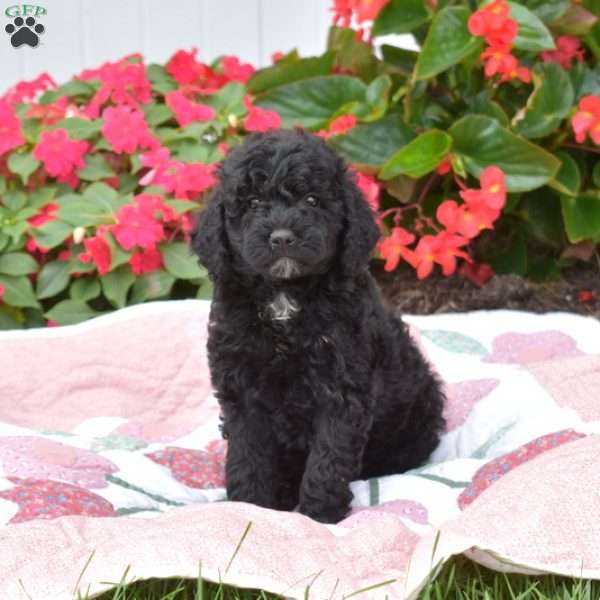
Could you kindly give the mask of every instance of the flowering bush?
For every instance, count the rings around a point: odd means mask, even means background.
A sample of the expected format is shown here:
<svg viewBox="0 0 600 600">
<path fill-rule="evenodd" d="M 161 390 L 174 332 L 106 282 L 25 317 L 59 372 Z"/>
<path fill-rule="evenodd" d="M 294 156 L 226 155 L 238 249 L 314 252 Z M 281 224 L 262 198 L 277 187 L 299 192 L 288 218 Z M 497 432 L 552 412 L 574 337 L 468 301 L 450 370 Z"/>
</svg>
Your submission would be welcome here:
<svg viewBox="0 0 600 600">
<path fill-rule="evenodd" d="M 249 132 L 297 124 L 322 136 L 350 161 L 358 181 L 382 228 L 378 251 L 388 271 L 407 264 L 422 279 L 439 267 L 445 276 L 458 270 L 479 284 L 496 272 L 515 272 L 538 279 L 558 276 L 561 267 L 576 258 L 590 258 L 600 237 L 600 169 L 595 158 L 600 151 L 600 4 L 595 0 L 506 1 L 440 0 L 335 0 L 327 51 L 321 56 L 301 59 L 295 51 L 273 55 L 274 65 L 259 71 L 229 55 L 209 65 L 200 61 L 196 50 L 176 52 L 165 65 L 146 65 L 138 54 L 86 70 L 60 87 L 46 73 L 31 82 L 20 82 L 0 98 L 0 328 L 76 322 L 115 308 L 156 298 L 209 297 L 211 290 L 206 274 L 187 250 L 194 211 L 200 210 L 205 193 L 214 185 L 214 166 Z M 421 47 L 419 53 L 384 44 L 379 54 L 374 48 L 379 35 L 411 32 Z"/>
<path fill-rule="evenodd" d="M 73 323 L 125 305 L 162 297 L 210 297 L 211 289 L 205 273 L 188 249 L 193 213 L 200 208 L 204 193 L 214 185 L 214 165 L 249 131 L 262 131 L 282 125 L 278 114 L 255 105 L 245 86 L 255 69 L 233 57 L 225 57 L 212 66 L 199 62 L 196 51 L 178 51 L 165 66 L 146 65 L 138 54 L 84 72 L 59 88 L 46 73 L 33 81 L 19 83 L 0 99 L 0 297 L 0 327 Z"/>
</svg>

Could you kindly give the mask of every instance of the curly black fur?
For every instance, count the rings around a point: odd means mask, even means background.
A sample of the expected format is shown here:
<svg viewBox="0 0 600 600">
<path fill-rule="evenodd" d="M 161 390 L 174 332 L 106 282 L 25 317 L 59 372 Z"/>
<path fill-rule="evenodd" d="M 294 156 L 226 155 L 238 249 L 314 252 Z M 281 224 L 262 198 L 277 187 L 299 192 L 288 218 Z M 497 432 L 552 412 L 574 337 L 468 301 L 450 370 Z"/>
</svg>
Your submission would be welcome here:
<svg viewBox="0 0 600 600">
<path fill-rule="evenodd" d="M 228 498 L 286 511 L 296 508 L 319 521 L 336 522 L 346 516 L 352 496 L 348 485 L 352 480 L 399 473 L 423 463 L 436 446 L 443 426 L 441 387 L 407 332 L 405 324 L 384 307 L 378 290 L 368 270 L 368 258 L 380 234 L 371 212 L 342 159 L 321 139 L 301 131 L 285 130 L 252 135 L 225 160 L 219 172 L 219 182 L 195 230 L 193 246 L 214 282 L 214 298 L 210 314 L 208 352 L 212 381 L 222 409 L 223 432 L 228 441 L 226 483 Z"/>
</svg>

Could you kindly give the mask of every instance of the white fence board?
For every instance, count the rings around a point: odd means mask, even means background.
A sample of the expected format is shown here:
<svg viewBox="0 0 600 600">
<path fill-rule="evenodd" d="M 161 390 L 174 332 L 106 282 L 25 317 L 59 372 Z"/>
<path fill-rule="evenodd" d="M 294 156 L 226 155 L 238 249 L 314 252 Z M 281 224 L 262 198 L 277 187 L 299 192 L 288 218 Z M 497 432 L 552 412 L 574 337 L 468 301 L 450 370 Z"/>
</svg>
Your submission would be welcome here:
<svg viewBox="0 0 600 600">
<path fill-rule="evenodd" d="M 297 46 L 303 55 L 315 55 L 324 49 L 326 32 L 330 21 L 329 0 L 170 0 L 39 0 L 39 4 L 48 10 L 39 20 L 46 29 L 37 48 L 22 46 L 15 50 L 3 28 L 11 20 L 0 12 L 0 93 L 20 79 L 30 79 L 46 71 L 61 83 L 85 68 L 91 68 L 134 52 L 143 52 L 149 62 L 165 62 L 175 50 L 198 47 L 200 60 L 208 62 L 222 54 L 236 54 L 241 60 L 260 66 L 269 64 L 271 54 L 276 50 L 285 51 Z"/>
</svg>

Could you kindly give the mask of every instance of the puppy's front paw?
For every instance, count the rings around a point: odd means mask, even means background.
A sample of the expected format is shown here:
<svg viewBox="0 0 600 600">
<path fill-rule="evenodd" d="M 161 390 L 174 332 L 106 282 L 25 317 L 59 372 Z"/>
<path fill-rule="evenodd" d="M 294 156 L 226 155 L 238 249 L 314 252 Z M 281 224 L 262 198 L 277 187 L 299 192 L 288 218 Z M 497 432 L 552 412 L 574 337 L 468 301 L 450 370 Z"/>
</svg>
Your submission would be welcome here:
<svg viewBox="0 0 600 600">
<path fill-rule="evenodd" d="M 321 504 L 317 505 L 315 504 L 301 503 L 299 507 L 299 512 L 319 522 L 327 524 L 336 524 L 346 517 L 350 510 L 348 506 L 332 506 L 326 507 Z"/>
</svg>

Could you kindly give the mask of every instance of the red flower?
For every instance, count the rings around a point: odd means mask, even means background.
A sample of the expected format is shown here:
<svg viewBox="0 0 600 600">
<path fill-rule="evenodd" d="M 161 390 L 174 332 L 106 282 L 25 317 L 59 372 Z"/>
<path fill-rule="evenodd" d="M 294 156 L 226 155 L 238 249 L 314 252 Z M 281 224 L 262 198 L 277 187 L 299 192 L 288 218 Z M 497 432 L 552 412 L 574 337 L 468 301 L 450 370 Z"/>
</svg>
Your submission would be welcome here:
<svg viewBox="0 0 600 600">
<path fill-rule="evenodd" d="M 69 98 L 65 96 L 59 99 L 55 102 L 47 105 L 33 104 L 26 114 L 27 118 L 36 118 L 41 120 L 44 125 L 52 125 L 67 116 L 67 110 L 72 110 L 72 107 L 69 107 Z"/>
<path fill-rule="evenodd" d="M 443 176 L 447 174 L 452 170 L 452 166 L 451 162 L 449 158 L 444 158 L 437 168 L 436 171 L 437 174 Z"/>
<path fill-rule="evenodd" d="M 460 275 L 472 281 L 476 286 L 481 287 L 495 274 L 490 264 L 485 263 L 464 262 L 459 271 Z"/>
<path fill-rule="evenodd" d="M 157 243 L 163 240 L 165 236 L 163 226 L 146 208 L 137 203 L 132 205 L 126 205 L 120 208 L 116 215 L 117 220 L 117 224 L 113 226 L 112 233 L 121 247 L 126 250 L 130 250 L 136 245 L 142 248 L 154 248 Z"/>
<path fill-rule="evenodd" d="M 280 52 L 281 51 L 277 51 L 273 53 L 272 52 L 271 59 L 272 63 L 275 64 L 281 60 L 285 56 L 284 53 Z"/>
<path fill-rule="evenodd" d="M 502 82 L 509 81 L 517 79 L 525 83 L 530 83 L 532 79 L 531 72 L 528 68 L 519 66 L 515 59 L 515 64 L 514 68 L 503 73 L 501 79 Z"/>
<path fill-rule="evenodd" d="M 156 169 L 151 181 L 151 184 L 160 185 L 164 188 L 166 193 L 173 193 L 175 198 L 190 199 L 190 195 L 193 196 L 208 189 L 213 186 L 216 180 L 214 176 L 215 165 L 207 165 L 200 163 L 192 163 L 188 164 L 177 161 L 169 161 L 166 167 Z M 143 181 L 147 184 L 146 176 Z"/>
<path fill-rule="evenodd" d="M 433 270 L 434 262 L 442 266 L 443 274 L 447 276 L 453 273 L 456 268 L 456 258 L 460 257 L 470 260 L 469 254 L 457 249 L 469 243 L 468 239 L 454 234 L 447 231 L 443 231 L 435 236 L 430 235 L 426 235 L 421 238 L 415 250 L 406 257 L 407 261 L 416 269 L 418 279 L 423 279 L 429 276 Z"/>
<path fill-rule="evenodd" d="M 254 106 L 249 96 L 245 96 L 244 100 L 244 104 L 248 110 L 248 114 L 244 120 L 244 128 L 250 132 L 265 132 L 271 129 L 276 129 L 281 127 L 282 123 L 281 118 L 278 113 L 272 110 L 264 109 Z"/>
<path fill-rule="evenodd" d="M 449 233 L 457 233 L 470 239 L 478 236 L 482 229 L 491 229 L 500 214 L 499 210 L 491 209 L 483 203 L 478 203 L 472 202 L 467 205 L 458 205 L 454 200 L 444 200 L 437 209 L 436 216 L 439 222 L 444 225 Z"/>
<path fill-rule="evenodd" d="M 351 5 L 352 0 L 334 0 L 334 5 L 332 9 L 334 15 L 333 24 L 336 25 L 340 23 L 342 27 L 349 27 L 352 19 L 352 15 L 353 11 Z"/>
<path fill-rule="evenodd" d="M 56 88 L 57 84 L 47 73 L 42 73 L 36 78 L 30 81 L 21 81 L 7 91 L 1 99 L 6 101 L 10 104 L 15 105 L 24 102 L 33 100 L 44 91 L 51 88 Z"/>
<path fill-rule="evenodd" d="M 471 15 L 468 21 L 468 28 L 470 33 L 475 36 L 484 37 L 487 44 L 491 46 L 498 46 L 511 45 L 518 33 L 518 23 L 509 17 L 510 8 L 506 0 L 494 0 L 492 2 L 477 11 Z"/>
<path fill-rule="evenodd" d="M 543 62 L 550 62 L 557 63 L 567 70 L 573 67 L 573 61 L 582 62 L 584 59 L 584 51 L 581 47 L 581 41 L 576 37 L 564 35 L 559 37 L 556 41 L 557 50 L 545 51 L 540 55 Z"/>
<path fill-rule="evenodd" d="M 86 115 L 92 118 L 98 117 L 102 105 L 110 99 L 114 105 L 126 105 L 132 108 L 139 108 L 140 103 L 148 103 L 152 99 L 150 83 L 146 77 L 145 65 L 141 62 L 131 62 L 140 59 L 141 55 L 130 55 L 115 63 L 107 62 L 98 69 L 87 70 L 80 74 L 79 78 L 85 80 L 98 79 L 103 83 L 84 111 Z"/>
<path fill-rule="evenodd" d="M 167 72 L 181 85 L 185 85 L 193 83 L 198 79 L 203 78 L 206 74 L 206 66 L 197 61 L 195 57 L 198 51 L 196 47 L 189 52 L 182 50 L 177 51 L 171 58 L 165 67 Z"/>
<path fill-rule="evenodd" d="M 480 59 L 485 63 L 484 73 L 489 79 L 497 74 L 503 74 L 511 72 L 518 66 L 518 62 L 515 57 L 511 54 L 511 45 L 505 45 L 503 46 L 495 46 L 489 47 L 480 55 Z"/>
<path fill-rule="evenodd" d="M 375 178 L 368 175 L 365 175 L 359 172 L 356 172 L 356 183 L 371 208 L 374 212 L 378 210 L 379 206 L 380 187 Z"/>
<path fill-rule="evenodd" d="M 179 125 L 183 127 L 194 121 L 208 121 L 214 119 L 216 115 L 216 111 L 211 107 L 205 104 L 195 103 L 186 97 L 180 90 L 169 92 L 165 97 L 166 103 L 173 112 Z"/>
<path fill-rule="evenodd" d="M 596 144 L 600 145 L 600 97 L 590 95 L 582 98 L 579 103 L 579 109 L 572 118 L 571 122 L 575 135 L 576 140 L 579 144 L 584 142 L 588 133 L 592 139 Z"/>
<path fill-rule="evenodd" d="M 596 291 L 592 290 L 580 290 L 577 294 L 577 301 L 580 303 L 588 303 L 593 302 L 597 299 L 597 295 Z"/>
<path fill-rule="evenodd" d="M 387 271 L 393 271 L 399 263 L 401 258 L 408 260 L 411 256 L 412 252 L 406 247 L 415 241 L 415 236 L 411 233 L 401 227 L 394 227 L 391 232 L 391 235 L 384 239 L 379 244 L 379 250 L 381 257 L 387 259 L 384 268 Z"/>
<path fill-rule="evenodd" d="M 390 0 L 351 0 L 350 3 L 353 9 L 356 19 L 360 23 L 366 21 L 374 21 L 383 8 Z"/>
<path fill-rule="evenodd" d="M 162 257 L 159 251 L 155 248 L 147 248 L 139 252 L 134 253 L 131 257 L 129 261 L 132 271 L 136 275 L 142 275 L 142 274 L 155 271 L 161 268 L 162 264 Z"/>
<path fill-rule="evenodd" d="M 156 218 L 160 218 L 165 222 L 177 221 L 178 217 L 176 211 L 166 204 L 164 202 L 161 196 L 141 193 L 135 196 L 134 200 L 139 207 L 151 217 Z"/>
<path fill-rule="evenodd" d="M 331 122 L 327 130 L 321 130 L 316 133 L 317 136 L 327 139 L 335 135 L 341 135 L 346 133 L 355 127 L 357 123 L 356 117 L 351 114 L 343 115 L 336 118 Z"/>
<path fill-rule="evenodd" d="M 24 144 L 25 140 L 22 134 L 20 121 L 13 107 L 6 101 L 0 99 L 0 156 Z"/>
<path fill-rule="evenodd" d="M 40 139 L 34 149 L 33 154 L 35 158 L 43 162 L 46 170 L 51 176 L 56 177 L 60 182 L 68 181 L 74 174 L 75 169 L 81 168 L 85 167 L 84 156 L 89 148 L 89 143 L 85 141 L 79 141 L 69 140 L 68 133 L 65 129 L 59 128 L 51 131 L 45 131 L 41 134 Z"/>
<path fill-rule="evenodd" d="M 42 207 L 42 208 L 38 214 L 31 217 L 27 220 L 32 227 L 39 227 L 45 223 L 56 219 L 56 212 L 59 208 L 59 205 L 55 203 L 49 203 Z"/>
<path fill-rule="evenodd" d="M 245 84 L 255 72 L 255 68 L 251 64 L 245 63 L 241 63 L 237 57 L 233 56 L 227 56 L 222 59 L 221 64 L 225 77 L 229 80 Z"/>
<path fill-rule="evenodd" d="M 2 284 L 0 284 L 0 298 L 2 298 L 6 290 L 5 286 Z"/>
<path fill-rule="evenodd" d="M 481 190 L 464 190 L 460 192 L 461 197 L 468 203 L 476 204 L 483 203 L 493 210 L 500 210 L 504 207 L 506 200 L 506 193 L 505 174 L 498 166 L 489 166 L 484 169 L 480 176 Z"/>
<path fill-rule="evenodd" d="M 106 139 L 111 145 L 116 153 L 124 153 L 132 154 L 139 148 L 156 148 L 160 143 L 154 138 L 146 122 L 142 111 L 123 106 L 106 108 L 102 115 L 104 122 L 102 129 L 102 133 Z"/>
<path fill-rule="evenodd" d="M 112 260 L 111 248 L 104 238 L 97 236 L 90 238 L 84 240 L 85 251 L 79 255 L 79 261 L 86 263 L 93 262 L 96 266 L 100 275 L 103 275 L 109 272 Z"/>
</svg>

